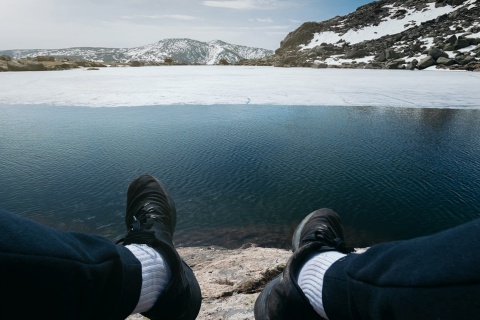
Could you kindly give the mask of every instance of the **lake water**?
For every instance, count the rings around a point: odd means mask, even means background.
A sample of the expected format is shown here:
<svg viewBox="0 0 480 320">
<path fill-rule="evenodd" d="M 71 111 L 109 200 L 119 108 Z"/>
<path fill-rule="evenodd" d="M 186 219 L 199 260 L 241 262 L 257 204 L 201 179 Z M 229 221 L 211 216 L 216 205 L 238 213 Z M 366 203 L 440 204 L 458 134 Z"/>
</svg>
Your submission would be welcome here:
<svg viewBox="0 0 480 320">
<path fill-rule="evenodd" d="M 153 174 L 164 182 L 177 204 L 178 220 L 175 241 L 178 245 L 212 245 L 236 247 L 251 243 L 267 246 L 288 247 L 294 228 L 305 215 L 318 208 L 328 207 L 337 211 L 343 220 L 350 245 L 363 246 L 388 240 L 403 239 L 433 233 L 480 217 L 480 110 L 384 108 L 374 107 L 232 105 L 186 105 L 102 108 L 48 106 L 0 105 L 0 207 L 60 229 L 98 234 L 113 240 L 124 233 L 124 215 L 126 190 L 131 180 L 143 173 Z"/>
</svg>

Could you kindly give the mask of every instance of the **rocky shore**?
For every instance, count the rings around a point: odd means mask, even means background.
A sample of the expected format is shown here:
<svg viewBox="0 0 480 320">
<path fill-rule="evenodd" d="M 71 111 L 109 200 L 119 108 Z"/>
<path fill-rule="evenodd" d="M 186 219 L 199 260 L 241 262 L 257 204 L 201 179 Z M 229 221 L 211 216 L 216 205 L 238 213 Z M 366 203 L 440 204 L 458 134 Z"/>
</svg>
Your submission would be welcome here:
<svg viewBox="0 0 480 320">
<path fill-rule="evenodd" d="M 291 255 L 291 251 L 283 249 L 257 247 L 252 246 L 247 248 L 237 249 L 227 249 L 215 247 L 186 247 L 178 249 L 180 255 L 192 268 L 199 282 L 202 292 L 202 306 L 197 320 L 254 320 L 253 309 L 256 298 L 267 283 L 281 273 Z M 126 318 L 130 320 L 136 320 L 145 319 L 139 313 Z M 361 253 L 365 249 L 360 249 L 356 251 Z"/>
<path fill-rule="evenodd" d="M 40 56 L 17 59 L 13 59 L 7 55 L 0 55 L 0 72 L 15 71 L 43 71 L 66 70 L 78 68 L 85 68 L 88 70 L 99 70 L 99 68 L 110 67 L 125 67 L 129 66 L 131 67 L 150 66 L 173 65 L 181 65 L 172 61 L 162 62 L 147 62 L 141 61 L 119 62 L 103 62 L 84 60 L 73 60 L 66 58 L 59 60 L 52 56 Z"/>
</svg>

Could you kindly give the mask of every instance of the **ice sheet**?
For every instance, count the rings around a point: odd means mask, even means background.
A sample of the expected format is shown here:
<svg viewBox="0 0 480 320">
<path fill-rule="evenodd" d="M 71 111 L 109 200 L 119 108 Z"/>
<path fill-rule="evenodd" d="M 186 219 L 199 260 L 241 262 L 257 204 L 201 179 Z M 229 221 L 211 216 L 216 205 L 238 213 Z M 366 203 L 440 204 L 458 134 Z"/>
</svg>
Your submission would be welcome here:
<svg viewBox="0 0 480 320">
<path fill-rule="evenodd" d="M 117 68 L 103 68 L 97 71 L 89 71 L 82 69 L 63 71 L 33 72 L 8 72 L 0 73 L 0 104 L 39 104 L 73 106 L 102 107 L 191 104 L 201 105 L 224 104 L 306 105 L 419 107 L 428 108 L 480 108 L 480 73 L 464 72 L 344 69 L 278 68 L 270 67 L 222 66 L 163 66 L 165 67 Z"/>
</svg>

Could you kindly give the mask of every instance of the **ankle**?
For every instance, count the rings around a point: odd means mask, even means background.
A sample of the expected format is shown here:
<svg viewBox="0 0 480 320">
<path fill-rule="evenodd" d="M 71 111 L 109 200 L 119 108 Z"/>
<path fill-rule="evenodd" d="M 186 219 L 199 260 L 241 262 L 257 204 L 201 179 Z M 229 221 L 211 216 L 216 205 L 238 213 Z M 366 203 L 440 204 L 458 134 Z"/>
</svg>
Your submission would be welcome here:
<svg viewBox="0 0 480 320">
<path fill-rule="evenodd" d="M 149 310 L 164 292 L 172 277 L 170 268 L 163 257 L 158 251 L 147 245 L 143 244 L 132 244 L 125 247 L 130 250 L 140 262 L 142 266 L 142 285 L 139 300 L 132 314 L 144 312 Z"/>
<path fill-rule="evenodd" d="M 323 293 L 322 295 L 323 288 L 324 276 L 327 270 L 338 260 L 346 256 L 346 255 L 337 251 L 326 251 L 328 252 L 317 253 L 313 254 L 302 267 L 298 279 L 298 284 L 314 309 L 319 315 L 326 319 L 328 319 L 323 306 Z"/>
</svg>

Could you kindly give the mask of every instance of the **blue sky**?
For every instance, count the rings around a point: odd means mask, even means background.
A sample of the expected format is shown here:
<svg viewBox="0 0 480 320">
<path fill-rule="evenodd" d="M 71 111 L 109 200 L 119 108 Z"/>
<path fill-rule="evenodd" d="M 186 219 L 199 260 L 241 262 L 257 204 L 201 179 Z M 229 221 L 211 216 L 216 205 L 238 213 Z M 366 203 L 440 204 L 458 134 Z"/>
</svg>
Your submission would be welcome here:
<svg viewBox="0 0 480 320">
<path fill-rule="evenodd" d="M 65 48 L 79 46 L 128 48 L 151 43 L 168 38 L 189 38 L 202 41 L 221 40 L 231 43 L 275 50 L 287 34 L 307 21 L 321 21 L 352 12 L 358 7 L 373 1 L 369 0 L 186 0 L 21 0 L 1 0 L 2 16 L 0 23 L 0 50 L 11 49 Z"/>
</svg>

